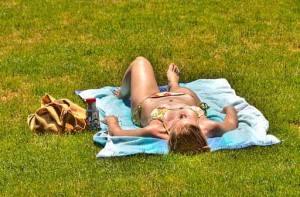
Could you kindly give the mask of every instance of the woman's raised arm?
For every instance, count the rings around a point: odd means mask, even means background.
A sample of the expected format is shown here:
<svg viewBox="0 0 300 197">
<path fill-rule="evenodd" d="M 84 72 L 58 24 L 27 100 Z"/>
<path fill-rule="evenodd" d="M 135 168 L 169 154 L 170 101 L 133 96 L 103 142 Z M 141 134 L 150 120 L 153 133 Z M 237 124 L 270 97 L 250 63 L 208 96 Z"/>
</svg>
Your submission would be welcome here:
<svg viewBox="0 0 300 197">
<path fill-rule="evenodd" d="M 226 106 L 228 107 L 224 107 L 222 112 L 227 113 L 223 122 L 218 122 L 207 119 L 208 120 L 202 123 L 202 127 L 203 131 L 207 138 L 208 137 L 220 137 L 225 133 L 232 130 L 236 129 L 238 126 L 237 112 L 235 108 L 231 106 Z"/>
<path fill-rule="evenodd" d="M 222 125 L 222 129 L 224 132 L 236 129 L 238 127 L 238 123 L 237 112 L 235 108 L 231 106 L 228 106 L 223 108 L 223 112 L 227 113 L 226 114 L 226 116 Z"/>
</svg>

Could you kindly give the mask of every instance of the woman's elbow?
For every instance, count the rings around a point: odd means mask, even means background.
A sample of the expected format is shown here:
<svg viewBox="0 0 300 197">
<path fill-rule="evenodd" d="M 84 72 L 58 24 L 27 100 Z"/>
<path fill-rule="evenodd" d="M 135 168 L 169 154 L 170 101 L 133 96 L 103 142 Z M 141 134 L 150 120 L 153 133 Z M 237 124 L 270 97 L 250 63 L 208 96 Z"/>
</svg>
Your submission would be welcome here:
<svg viewBox="0 0 300 197">
<path fill-rule="evenodd" d="M 233 120 L 229 122 L 229 130 L 233 130 L 237 128 L 238 128 L 238 121 L 237 120 Z"/>
</svg>

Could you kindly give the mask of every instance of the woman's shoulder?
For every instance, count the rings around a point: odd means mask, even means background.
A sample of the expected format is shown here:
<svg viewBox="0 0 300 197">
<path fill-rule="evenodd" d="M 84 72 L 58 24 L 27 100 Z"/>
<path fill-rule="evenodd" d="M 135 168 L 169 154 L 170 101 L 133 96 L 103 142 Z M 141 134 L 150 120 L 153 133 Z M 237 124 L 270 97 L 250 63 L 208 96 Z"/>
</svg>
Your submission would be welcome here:
<svg viewBox="0 0 300 197">
<path fill-rule="evenodd" d="M 147 127 L 148 130 L 151 136 L 162 139 L 167 139 L 165 140 L 169 139 L 169 135 L 168 134 L 162 123 L 158 120 L 152 120 Z"/>
</svg>

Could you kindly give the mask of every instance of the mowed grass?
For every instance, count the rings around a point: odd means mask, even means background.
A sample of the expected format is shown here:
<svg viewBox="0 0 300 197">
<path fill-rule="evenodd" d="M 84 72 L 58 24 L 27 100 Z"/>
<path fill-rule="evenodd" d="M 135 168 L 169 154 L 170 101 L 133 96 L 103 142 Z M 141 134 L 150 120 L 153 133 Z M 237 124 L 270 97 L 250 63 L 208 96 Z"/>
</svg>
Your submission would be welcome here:
<svg viewBox="0 0 300 197">
<path fill-rule="evenodd" d="M 300 195 L 300 73 L 300 4 L 299 0 L 249 1 L 230 0 L 226 1 L 214 0 L 207 1 L 159 0 L 152 1 L 129 0 L 53 1 L 4 0 L 0 1 L 0 85 L 0 196 L 168 196 L 296 196 Z M 226 150 L 192 156 L 174 155 L 139 155 L 107 159 L 95 159 L 101 148 L 92 143 L 93 132 L 80 133 L 73 135 L 49 135 L 39 136 L 29 131 L 26 120 L 28 115 L 40 107 L 39 100 L 46 92 L 57 98 L 68 98 L 85 107 L 79 98 L 74 95 L 74 90 L 96 88 L 109 85 L 118 86 L 125 70 L 130 62 L 137 56 L 145 56 L 152 62 L 159 84 L 166 84 L 165 72 L 168 65 L 173 61 L 182 69 L 181 82 L 188 82 L 201 78 L 226 78 L 239 95 L 258 108 L 270 122 L 269 132 L 284 141 L 280 144 L 268 147 L 253 147 L 237 150 Z"/>
</svg>

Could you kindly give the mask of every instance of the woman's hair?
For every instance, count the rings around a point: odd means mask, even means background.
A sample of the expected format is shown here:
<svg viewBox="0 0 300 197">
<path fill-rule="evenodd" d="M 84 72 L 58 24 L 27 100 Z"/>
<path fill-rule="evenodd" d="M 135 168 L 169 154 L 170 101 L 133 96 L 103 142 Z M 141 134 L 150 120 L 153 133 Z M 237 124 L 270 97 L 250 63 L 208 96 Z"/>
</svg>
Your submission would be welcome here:
<svg viewBox="0 0 300 197">
<path fill-rule="evenodd" d="M 181 154 L 190 153 L 199 153 L 209 151 L 210 149 L 207 143 L 207 141 L 205 137 L 201 131 L 200 127 L 194 125 L 188 124 L 183 126 L 175 129 L 170 133 L 168 142 L 169 150 L 176 153 L 183 153 Z"/>
</svg>

